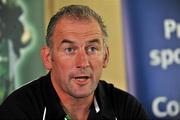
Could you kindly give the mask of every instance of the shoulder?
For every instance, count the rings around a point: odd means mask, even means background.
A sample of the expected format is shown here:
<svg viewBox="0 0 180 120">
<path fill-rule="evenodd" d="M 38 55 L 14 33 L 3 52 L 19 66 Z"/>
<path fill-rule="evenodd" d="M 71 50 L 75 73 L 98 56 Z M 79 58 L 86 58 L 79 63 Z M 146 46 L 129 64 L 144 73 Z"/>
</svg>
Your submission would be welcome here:
<svg viewBox="0 0 180 120">
<path fill-rule="evenodd" d="M 41 91 L 41 90 L 43 87 L 43 86 L 45 83 L 46 76 L 42 76 L 44 77 L 41 77 L 35 80 L 33 80 L 30 82 L 24 85 L 23 85 L 17 89 L 12 92 L 7 98 L 6 100 L 11 99 L 18 99 L 23 101 L 25 101 L 23 100 L 27 98 L 28 100 L 30 96 L 31 100 L 33 96 L 34 97 L 40 95 Z"/>
<path fill-rule="evenodd" d="M 2 115 L 6 118 L 7 116 L 8 118 L 12 116 L 13 117 L 17 118 L 21 118 L 25 119 L 27 115 L 25 114 L 29 112 L 29 111 L 33 113 L 32 114 L 38 111 L 40 112 L 40 106 L 43 106 L 43 101 L 42 96 L 43 98 L 42 90 L 45 83 L 46 82 L 45 79 L 47 79 L 46 76 L 44 76 L 36 80 L 34 80 L 30 82 L 25 85 L 24 85 L 11 93 L 4 101 L 1 105 L 0 108 L 0 114 L 4 114 Z M 2 117 L 1 115 L 0 119 Z M 34 115 L 36 115 L 35 113 Z"/>
<path fill-rule="evenodd" d="M 109 95 L 117 97 L 115 98 L 128 99 L 128 97 L 133 98 L 131 99 L 135 98 L 127 92 L 115 87 L 112 83 L 107 83 L 106 81 L 102 81 L 102 79 L 99 83 L 98 88 L 101 93 L 103 93 L 104 96 L 109 96 Z"/>
<path fill-rule="evenodd" d="M 99 83 L 98 87 L 98 91 L 100 92 L 102 96 L 107 97 L 105 96 L 110 96 L 111 100 L 113 100 L 113 102 L 115 102 L 119 104 L 119 105 L 123 105 L 128 102 L 137 102 L 137 100 L 134 96 L 129 93 L 125 91 L 115 87 L 113 84 L 109 83 L 105 82 L 107 81 L 102 81 L 102 79 Z"/>
<path fill-rule="evenodd" d="M 125 119 L 136 119 L 147 118 L 146 113 L 142 105 L 134 96 L 129 93 L 118 88 L 114 87 L 114 85 L 106 82 L 104 81 L 100 81 L 98 86 L 98 90 L 104 98 L 108 99 L 113 108 L 115 113 L 117 114 L 118 118 Z"/>
</svg>

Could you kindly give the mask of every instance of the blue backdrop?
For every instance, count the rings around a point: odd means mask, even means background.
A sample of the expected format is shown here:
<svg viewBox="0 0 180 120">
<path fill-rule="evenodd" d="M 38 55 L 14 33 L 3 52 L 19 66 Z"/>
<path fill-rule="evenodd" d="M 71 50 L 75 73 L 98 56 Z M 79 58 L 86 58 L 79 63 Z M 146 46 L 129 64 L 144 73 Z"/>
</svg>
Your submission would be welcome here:
<svg viewBox="0 0 180 120">
<path fill-rule="evenodd" d="M 149 114 L 151 119 L 168 119 L 175 120 L 180 119 L 180 0 L 151 0 L 147 1 L 143 0 L 138 0 L 134 1 L 130 0 L 122 0 L 123 13 L 124 35 L 124 40 L 126 51 L 126 61 L 128 79 L 129 91 L 133 94 L 143 103 Z"/>
</svg>

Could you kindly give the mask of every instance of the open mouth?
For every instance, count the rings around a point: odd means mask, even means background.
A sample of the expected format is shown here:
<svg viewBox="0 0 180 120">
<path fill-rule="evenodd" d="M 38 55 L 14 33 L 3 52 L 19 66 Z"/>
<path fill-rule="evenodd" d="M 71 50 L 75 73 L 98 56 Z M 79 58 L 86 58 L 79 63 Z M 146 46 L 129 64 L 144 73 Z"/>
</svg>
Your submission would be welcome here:
<svg viewBox="0 0 180 120">
<path fill-rule="evenodd" d="M 74 78 L 77 80 L 83 81 L 86 80 L 90 78 L 89 76 L 79 76 Z"/>
<path fill-rule="evenodd" d="M 78 76 L 74 77 L 74 82 L 79 85 L 82 86 L 86 85 L 90 82 L 90 78 L 92 77 L 89 76 Z"/>
</svg>

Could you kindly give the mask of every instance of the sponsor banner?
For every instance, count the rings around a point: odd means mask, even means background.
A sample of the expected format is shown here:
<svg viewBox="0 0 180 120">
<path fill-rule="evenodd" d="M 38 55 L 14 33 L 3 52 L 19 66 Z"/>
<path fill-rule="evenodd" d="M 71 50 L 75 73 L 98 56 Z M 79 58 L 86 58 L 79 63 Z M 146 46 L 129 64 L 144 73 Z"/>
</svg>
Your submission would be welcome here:
<svg viewBox="0 0 180 120">
<path fill-rule="evenodd" d="M 175 120 L 180 119 L 180 55 L 180 13 L 179 15 L 180 7 L 180 1 L 176 0 L 148 0 L 150 1 L 138 0 L 134 1 L 130 0 L 123 0 L 122 3 L 123 13 L 124 35 L 124 39 L 126 54 L 127 77 L 128 81 L 128 87 L 129 91 L 133 94 L 143 103 L 149 114 L 151 119 L 168 119 Z"/>
</svg>

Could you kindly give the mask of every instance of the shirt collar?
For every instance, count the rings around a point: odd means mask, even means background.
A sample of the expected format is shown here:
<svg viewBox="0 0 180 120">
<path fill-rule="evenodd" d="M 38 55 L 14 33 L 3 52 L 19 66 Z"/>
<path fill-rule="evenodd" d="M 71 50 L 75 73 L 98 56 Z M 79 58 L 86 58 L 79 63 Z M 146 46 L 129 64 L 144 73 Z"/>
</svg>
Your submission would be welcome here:
<svg viewBox="0 0 180 120">
<path fill-rule="evenodd" d="M 64 117 L 66 114 L 63 109 L 62 106 L 61 106 L 59 101 L 60 101 L 58 96 L 52 84 L 50 77 L 50 73 L 49 73 L 46 78 L 46 82 L 44 88 L 45 105 L 46 109 L 46 116 L 53 117 L 53 119 L 60 119 L 64 118 Z"/>
<path fill-rule="evenodd" d="M 94 97 L 94 102 L 93 100 L 95 110 L 97 114 L 100 110 L 99 105 L 98 105 L 96 97 Z"/>
<path fill-rule="evenodd" d="M 106 93 L 110 91 L 105 91 L 105 89 L 103 85 L 104 83 L 101 82 L 103 81 L 99 81 L 98 87 L 97 88 L 95 92 L 95 94 L 99 108 L 100 108 L 100 112 L 103 118 L 110 119 L 114 118 L 112 119 L 114 119 L 115 115 L 114 109 L 113 108 L 112 101 L 109 100 L 110 96 L 106 95 L 108 94 Z"/>
</svg>

